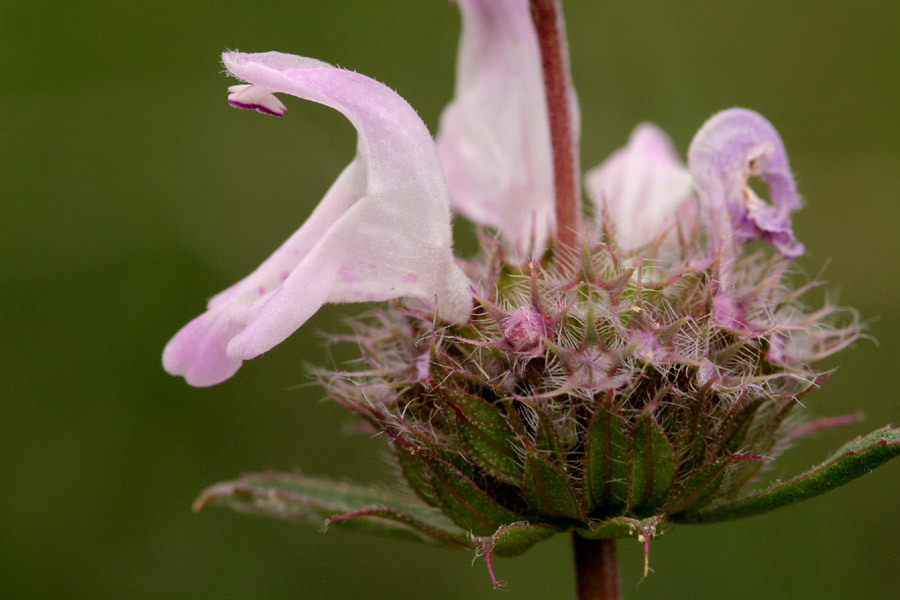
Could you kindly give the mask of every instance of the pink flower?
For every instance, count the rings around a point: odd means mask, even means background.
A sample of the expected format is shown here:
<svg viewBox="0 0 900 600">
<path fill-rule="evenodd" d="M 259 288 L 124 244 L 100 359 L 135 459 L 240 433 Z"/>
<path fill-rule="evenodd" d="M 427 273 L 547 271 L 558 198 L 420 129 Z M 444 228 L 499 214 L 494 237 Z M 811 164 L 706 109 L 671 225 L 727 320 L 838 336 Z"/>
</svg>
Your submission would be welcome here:
<svg viewBox="0 0 900 600">
<path fill-rule="evenodd" d="M 612 222 L 617 243 L 624 250 L 629 251 L 648 244 L 668 225 L 673 225 L 672 221 L 678 211 L 692 195 L 693 185 L 691 177 L 666 134 L 656 126 L 645 123 L 634 129 L 627 145 L 614 153 L 603 163 L 586 173 L 585 182 L 588 194 L 600 211 L 606 211 Z"/>
<path fill-rule="evenodd" d="M 795 258 L 803 253 L 803 244 L 797 241 L 792 231 L 790 213 L 800 207 L 800 200 L 782 140 L 773 125 L 758 113 L 747 109 L 733 108 L 718 113 L 709 119 L 696 134 L 689 149 L 689 167 L 695 182 L 706 217 L 709 239 L 714 251 L 722 243 L 732 251 L 745 242 L 754 239 L 761 239 L 771 244 L 786 258 Z M 757 176 L 769 187 L 770 203 L 759 197 L 747 183 L 752 176 Z"/>
<path fill-rule="evenodd" d="M 453 258 L 448 193 L 435 145 L 423 122 L 406 102 L 386 86 L 364 76 L 314 60 L 280 53 L 246 54 L 231 52 L 222 55 L 229 72 L 250 85 L 230 87 L 230 104 L 281 116 L 286 109 L 272 93 L 280 92 L 321 103 L 342 112 L 359 131 L 357 156 L 340 175 L 304 225 L 250 275 L 211 299 L 207 311 L 186 325 L 165 347 L 162 363 L 168 372 L 184 376 L 190 385 L 209 386 L 231 377 L 245 360 L 258 356 L 283 341 L 326 302 L 364 302 L 410 297 L 436 303 L 438 314 L 451 321 L 466 321 L 471 307 L 469 283 Z"/>
<path fill-rule="evenodd" d="M 343 113 L 360 133 L 357 154 L 301 228 L 250 275 L 211 299 L 207 311 L 186 325 L 167 345 L 162 356 L 165 369 L 197 386 L 213 385 L 233 376 L 243 361 L 257 356 L 283 341 L 326 302 L 362 302 L 407 297 L 435 303 L 439 316 L 450 321 L 466 321 L 472 306 L 469 283 L 453 258 L 449 203 L 479 224 L 496 228 L 508 250 L 508 260 L 522 262 L 533 254 L 541 256 L 555 227 L 552 159 L 539 49 L 526 0 L 460 0 L 464 23 L 456 97 L 444 114 L 437 146 L 415 111 L 391 89 L 365 76 L 312 59 L 273 52 L 259 54 L 225 53 L 222 58 L 229 73 L 247 83 L 229 87 L 229 104 L 281 117 L 288 110 L 274 94 L 285 93 L 326 105 Z"/>
<path fill-rule="evenodd" d="M 446 171 L 454 208 L 476 223 L 491 227 L 499 232 L 510 262 L 520 265 L 533 256 L 542 256 L 549 238 L 556 234 L 553 161 L 540 52 L 527 0 L 459 0 L 463 23 L 457 70 L 456 96 L 443 113 L 437 140 L 439 154 Z M 577 135 L 577 102 L 570 86 L 569 93 L 575 139 Z"/>
</svg>

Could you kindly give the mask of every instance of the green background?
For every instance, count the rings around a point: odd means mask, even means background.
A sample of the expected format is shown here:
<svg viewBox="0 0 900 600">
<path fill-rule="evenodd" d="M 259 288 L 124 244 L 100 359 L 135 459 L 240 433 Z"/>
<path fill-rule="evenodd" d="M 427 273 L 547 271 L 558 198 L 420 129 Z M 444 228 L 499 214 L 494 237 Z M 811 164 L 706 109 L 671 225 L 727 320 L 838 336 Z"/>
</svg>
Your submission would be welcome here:
<svg viewBox="0 0 900 600">
<path fill-rule="evenodd" d="M 202 310 L 205 299 L 247 273 L 301 223 L 354 152 L 355 131 L 337 112 L 288 98 L 289 114 L 281 120 L 229 109 L 218 55 L 224 48 L 306 54 L 368 74 L 397 88 L 432 128 L 451 93 L 459 15 L 444 0 L 293 2 L 111 1 L 49 2 L 5 0 L 0 4 L 0 335 L 0 595 L 11 598 L 494 598 L 483 563 L 470 555 L 337 531 L 329 533 L 214 509 L 193 515 L 189 505 L 206 484 L 271 467 L 375 483 L 390 477 L 382 441 L 346 434 L 347 416 L 308 381 L 302 361 L 325 361 L 320 330 L 335 330 L 355 306 L 329 306 L 284 344 L 244 366 L 233 380 L 211 389 L 193 389 L 161 371 L 160 351 L 171 334 Z M 712 112 L 737 104 L 755 108 L 775 123 L 784 137 L 807 207 L 795 216 L 795 230 L 809 250 L 798 264 L 813 277 L 825 265 L 829 294 L 858 309 L 878 343 L 862 341 L 825 366 L 842 368 L 806 404 L 822 416 L 864 411 L 868 421 L 825 433 L 784 455 L 771 476 L 787 477 L 823 459 L 844 440 L 900 418 L 897 385 L 900 355 L 899 194 L 900 184 L 900 3 L 800 1 L 609 2 L 570 0 L 567 5 L 574 76 L 582 108 L 582 164 L 591 167 L 620 145 L 637 122 L 651 119 L 669 132 L 682 153 L 696 130 Z M 741 523 L 677 528 L 651 545 L 652 576 L 640 583 L 641 551 L 636 541 L 620 542 L 623 587 L 628 598 L 896 598 L 900 584 L 900 460 L 861 480 L 815 500 Z M 496 567 L 512 598 L 573 598 L 569 540 L 560 535 L 515 559 L 498 559 Z M 470 235 L 462 231 L 459 251 L 471 252 Z"/>
</svg>

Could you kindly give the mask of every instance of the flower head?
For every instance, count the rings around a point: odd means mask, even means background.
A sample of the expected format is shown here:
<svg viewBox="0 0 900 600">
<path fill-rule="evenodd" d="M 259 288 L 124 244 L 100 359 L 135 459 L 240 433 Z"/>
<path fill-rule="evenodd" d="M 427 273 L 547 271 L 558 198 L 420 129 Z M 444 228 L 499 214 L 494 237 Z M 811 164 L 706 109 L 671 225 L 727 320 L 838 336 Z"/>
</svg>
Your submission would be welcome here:
<svg viewBox="0 0 900 600">
<path fill-rule="evenodd" d="M 555 160 L 560 144 L 576 145 L 577 111 L 565 69 L 564 48 L 546 61 L 549 36 L 561 41 L 561 29 L 537 22 L 548 0 L 458 0 L 464 20 L 455 98 L 444 112 L 436 145 L 411 107 L 389 88 L 357 73 L 292 55 L 225 53 L 228 72 L 247 83 L 229 88 L 231 105 L 280 116 L 287 110 L 273 94 L 289 94 L 330 106 L 343 113 L 359 131 L 357 154 L 304 225 L 251 275 L 213 298 L 207 311 L 180 331 L 165 348 L 164 367 L 195 385 L 211 385 L 232 376 L 240 364 L 281 342 L 326 302 L 390 301 L 353 325 L 366 367 L 361 370 L 317 373 L 332 397 L 390 440 L 408 485 L 426 506 L 390 510 L 381 498 L 360 507 L 357 494 L 337 502 L 316 483 L 292 478 L 274 503 L 272 482 L 217 486 L 202 497 L 254 503 L 257 510 L 332 514 L 331 521 L 389 521 L 428 540 L 496 552 L 516 553 L 561 530 L 594 539 L 636 536 L 645 544 L 672 523 L 705 521 L 762 511 L 824 490 L 816 481 L 775 489 L 766 501 L 740 497 L 787 444 L 818 427 L 788 416 L 825 377 L 813 364 L 854 341 L 860 333 L 852 311 L 843 320 L 834 306 L 808 313 L 785 273 L 804 247 L 794 237 L 789 214 L 800 204 L 782 140 L 770 122 L 749 109 L 727 109 L 708 120 L 691 142 L 686 169 L 670 141 L 655 125 L 639 125 L 625 147 L 587 174 L 586 187 L 598 210 L 598 220 L 568 224 L 577 243 L 564 243 L 555 203 L 568 162 Z M 476 258 L 458 265 L 451 252 L 450 205 L 498 237 L 484 235 Z M 900 437 L 890 428 L 871 444 L 854 446 L 838 459 L 890 446 L 877 460 L 897 454 Z M 768 202 L 747 182 L 757 175 L 769 188 Z M 848 479 L 846 468 L 829 480 L 832 487 Z"/>
</svg>

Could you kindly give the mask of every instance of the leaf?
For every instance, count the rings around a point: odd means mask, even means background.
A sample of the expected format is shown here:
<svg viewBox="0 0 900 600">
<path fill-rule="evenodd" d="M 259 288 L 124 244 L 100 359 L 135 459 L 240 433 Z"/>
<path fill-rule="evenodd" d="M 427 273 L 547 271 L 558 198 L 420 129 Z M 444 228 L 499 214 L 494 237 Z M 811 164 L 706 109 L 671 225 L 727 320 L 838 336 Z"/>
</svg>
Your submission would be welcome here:
<svg viewBox="0 0 900 600">
<path fill-rule="evenodd" d="M 428 463 L 432 474 L 431 479 L 432 486 L 445 514 L 460 527 L 478 536 L 490 535 L 503 525 L 520 520 L 519 516 L 502 506 L 452 464 L 437 458 L 429 458 Z"/>
<path fill-rule="evenodd" d="M 644 578 L 649 573 L 649 544 L 652 539 L 666 532 L 670 526 L 662 516 L 655 516 L 642 520 L 638 520 L 625 517 L 616 517 L 604 520 L 593 520 L 586 526 L 576 530 L 577 534 L 583 538 L 595 540 L 602 539 L 613 539 L 634 536 L 643 545 L 644 553 Z"/>
<path fill-rule="evenodd" d="M 474 463 L 499 480 L 520 486 L 524 467 L 515 451 L 516 435 L 502 414 L 500 407 L 496 407 L 481 398 L 460 392 L 455 392 L 448 396 L 447 401 L 455 413 L 458 434 L 466 453 Z"/>
<path fill-rule="evenodd" d="M 648 412 L 639 419 L 632 436 L 631 455 L 630 501 L 632 509 L 638 514 L 651 510 L 663 499 L 671 486 L 675 476 L 675 450 L 652 415 Z"/>
<path fill-rule="evenodd" d="M 395 454 L 405 479 L 410 487 L 423 502 L 434 507 L 440 507 L 440 502 L 435 496 L 431 483 L 427 465 L 417 454 L 414 448 L 398 443 L 395 446 Z"/>
<path fill-rule="evenodd" d="M 710 392 L 708 385 L 700 390 L 694 402 L 688 403 L 683 410 L 687 414 L 683 416 L 684 421 L 680 423 L 677 435 L 678 439 L 675 445 L 680 448 L 680 467 L 683 472 L 688 472 L 696 468 L 703 463 L 707 448 L 707 425 L 707 404 Z"/>
<path fill-rule="evenodd" d="M 528 420 L 529 427 L 533 429 L 534 446 L 553 463 L 561 467 L 567 463 L 558 432 L 548 416 L 537 404 L 523 398 L 516 398 L 516 402 L 525 407 L 526 414 L 530 414 L 533 418 Z M 519 434 L 524 440 L 529 438 L 526 428 L 521 419 L 517 419 L 512 422 Z M 514 404 L 508 404 L 510 412 L 516 410 Z"/>
<path fill-rule="evenodd" d="M 664 511 L 668 514 L 672 515 L 693 509 L 697 510 L 710 502 L 721 486 L 728 466 L 737 461 L 750 460 L 757 460 L 761 457 L 740 455 L 730 455 L 707 464 L 699 468 L 682 483 L 677 484 L 673 495 L 665 504 Z"/>
<path fill-rule="evenodd" d="M 544 412 L 536 409 L 535 411 L 538 416 L 538 427 L 535 436 L 535 443 L 536 447 L 550 456 L 555 464 L 562 466 L 566 463 L 565 455 L 556 428 Z"/>
<path fill-rule="evenodd" d="M 729 452 L 737 452 L 744 447 L 746 437 L 757 411 L 764 401 L 763 396 L 743 402 L 739 400 L 728 414 L 725 423 L 717 437 L 723 441 L 718 450 Z"/>
<path fill-rule="evenodd" d="M 198 511 L 210 504 L 226 506 L 241 512 L 320 524 L 324 521 L 358 516 L 354 522 L 346 521 L 347 526 L 376 533 L 439 544 L 470 546 L 464 532 L 458 529 L 437 511 L 404 497 L 396 496 L 386 491 L 319 478 L 271 472 L 244 476 L 235 480 L 214 485 L 206 489 L 194 503 L 193 508 Z"/>
<path fill-rule="evenodd" d="M 546 517 L 560 517 L 578 520 L 586 520 L 584 508 L 578 496 L 567 475 L 556 465 L 542 456 L 533 448 L 529 448 L 527 452 L 525 481 L 523 490 L 526 498 L 532 507 Z"/>
<path fill-rule="evenodd" d="M 853 480 L 900 454 L 900 430 L 890 425 L 847 443 L 825 462 L 807 472 L 784 483 L 776 484 L 765 490 L 733 502 L 697 512 L 679 515 L 676 520 L 688 523 L 706 523 L 756 515 L 819 495 Z"/>
<path fill-rule="evenodd" d="M 584 465 L 584 475 L 587 500 L 591 511 L 598 507 L 611 511 L 624 508 L 628 497 L 628 433 L 624 421 L 609 408 L 599 404 L 586 434 Z"/>
<path fill-rule="evenodd" d="M 552 536 L 560 530 L 550 525 L 521 522 L 502 526 L 491 536 L 479 538 L 475 538 L 475 542 L 480 548 L 485 558 L 490 576 L 495 589 L 500 586 L 493 569 L 493 556 L 512 556 L 520 554 L 539 542 Z"/>
<path fill-rule="evenodd" d="M 586 525 L 577 529 L 577 533 L 584 538 L 596 540 L 599 539 L 613 539 L 629 537 L 637 534 L 640 530 L 641 521 L 635 519 L 624 517 L 614 517 L 603 520 L 593 519 Z"/>
<path fill-rule="evenodd" d="M 336 524 L 346 528 L 379 533 L 383 533 L 389 525 L 385 521 L 407 527 L 426 537 L 426 541 L 433 541 L 453 546 L 470 547 L 471 544 L 464 532 L 457 530 L 450 531 L 437 528 L 406 513 L 390 508 L 369 508 L 330 517 L 326 520 L 327 525 Z M 444 527 L 450 526 L 447 522 Z M 397 531 L 403 531 L 402 527 Z"/>
<path fill-rule="evenodd" d="M 491 549 L 493 554 L 497 556 L 513 556 L 521 554 L 537 543 L 546 539 L 561 531 L 560 529 L 551 525 L 521 522 L 503 526 L 490 538 Z"/>
</svg>

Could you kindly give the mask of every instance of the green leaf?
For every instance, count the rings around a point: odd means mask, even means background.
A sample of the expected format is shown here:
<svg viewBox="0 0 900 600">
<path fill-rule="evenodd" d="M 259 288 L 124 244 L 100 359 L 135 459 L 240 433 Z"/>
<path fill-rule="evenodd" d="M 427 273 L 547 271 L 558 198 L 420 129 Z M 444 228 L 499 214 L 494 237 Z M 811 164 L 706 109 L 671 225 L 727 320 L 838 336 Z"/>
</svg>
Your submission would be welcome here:
<svg viewBox="0 0 900 600">
<path fill-rule="evenodd" d="M 521 485 L 523 466 L 515 450 L 516 444 L 516 435 L 501 412 L 503 408 L 494 406 L 481 398 L 460 392 L 455 392 L 447 397 L 448 404 L 454 409 L 459 437 L 466 452 L 473 462 L 496 478 L 515 485 Z"/>
<path fill-rule="evenodd" d="M 341 522 L 344 526 L 407 539 L 447 545 L 470 546 L 465 534 L 438 512 L 407 497 L 396 496 L 389 492 L 357 485 L 298 475 L 277 473 L 263 473 L 244 476 L 238 479 L 214 485 L 204 491 L 193 505 L 194 510 L 198 511 L 210 504 L 226 506 L 241 512 L 321 524 L 326 520 L 358 518 Z"/>
<path fill-rule="evenodd" d="M 493 569 L 493 556 L 511 556 L 520 554 L 535 544 L 554 535 L 560 530 L 550 525 L 520 522 L 502 526 L 491 536 L 475 538 L 474 542 L 480 547 L 487 564 L 488 570 L 495 589 L 500 586 Z"/>
<path fill-rule="evenodd" d="M 612 539 L 623 538 L 633 536 L 639 533 L 641 521 L 625 517 L 614 517 L 603 520 L 593 519 L 586 525 L 577 529 L 577 533 L 583 537 L 589 539 Z"/>
<path fill-rule="evenodd" d="M 533 437 L 535 446 L 548 460 L 561 467 L 566 463 L 565 453 L 557 430 L 545 412 L 534 402 L 518 397 L 515 401 L 527 408 L 523 409 L 534 415 L 534 420 L 529 422 L 535 426 Z M 521 419 L 513 420 L 513 425 L 524 440 L 529 438 L 526 428 Z M 515 405 L 510 402 L 508 410 L 515 411 Z"/>
<path fill-rule="evenodd" d="M 414 449 L 398 442 L 395 446 L 395 454 L 405 479 L 410 487 L 423 502 L 434 507 L 440 507 L 440 502 L 435 496 L 430 480 L 427 464 L 419 457 Z"/>
<path fill-rule="evenodd" d="M 535 436 L 535 444 L 538 449 L 547 453 L 554 463 L 561 466 L 566 464 L 565 454 L 556 428 L 551 421 L 543 411 L 535 410 L 538 417 L 538 427 Z"/>
<path fill-rule="evenodd" d="M 502 525 L 521 520 L 519 516 L 502 506 L 452 464 L 437 458 L 430 458 L 428 462 L 431 473 L 431 484 L 445 514 L 460 527 L 477 535 L 483 536 L 492 534 Z"/>
<path fill-rule="evenodd" d="M 745 439 L 756 414 L 765 399 L 761 397 L 745 401 L 738 401 L 727 416 L 726 421 L 720 432 L 716 437 L 723 441 L 718 450 L 733 453 L 746 446 Z"/>
<path fill-rule="evenodd" d="M 672 484 L 676 470 L 674 449 L 661 428 L 650 413 L 646 413 L 638 420 L 631 439 L 631 507 L 638 515 L 649 509 L 653 509 L 665 496 Z"/>
<path fill-rule="evenodd" d="M 602 539 L 613 539 L 634 536 L 643 545 L 644 553 L 644 578 L 649 572 L 649 544 L 652 539 L 666 532 L 670 526 L 661 515 L 640 520 L 623 517 L 616 517 L 604 520 L 593 520 L 586 526 L 576 530 L 577 534 L 583 538 L 595 540 Z"/>
<path fill-rule="evenodd" d="M 889 425 L 846 444 L 825 462 L 805 473 L 786 482 L 774 485 L 765 490 L 733 502 L 697 512 L 678 515 L 677 521 L 693 523 L 706 523 L 756 515 L 816 496 L 847 483 L 900 454 L 900 430 Z"/>
<path fill-rule="evenodd" d="M 707 405 L 710 393 L 709 387 L 704 387 L 698 393 L 694 401 L 687 404 L 680 412 L 684 412 L 681 422 L 678 424 L 676 445 L 680 450 L 680 469 L 684 472 L 689 472 L 703 464 L 706 455 L 708 435 L 707 428 Z"/>
<path fill-rule="evenodd" d="M 710 502 L 721 486 L 728 466 L 738 461 L 749 460 L 756 460 L 760 458 L 741 455 L 730 455 L 707 464 L 699 468 L 683 482 L 676 485 L 673 495 L 665 504 L 664 512 L 671 515 L 701 508 Z"/>
<path fill-rule="evenodd" d="M 584 466 L 584 474 L 586 494 L 590 510 L 600 507 L 612 511 L 625 508 L 628 496 L 628 453 L 629 435 L 624 421 L 609 408 L 599 404 L 586 434 Z"/>
<path fill-rule="evenodd" d="M 538 453 L 536 449 L 528 448 L 526 461 L 527 465 L 524 486 L 524 494 L 530 505 L 546 517 L 560 517 L 578 520 L 586 520 L 584 508 L 577 494 L 568 477 L 562 469 Z"/>
<path fill-rule="evenodd" d="M 513 556 L 521 554 L 537 543 L 550 537 L 562 530 L 550 525 L 521 522 L 503 526 L 489 538 L 492 553 L 497 556 Z"/>
<path fill-rule="evenodd" d="M 443 524 L 444 529 L 438 528 L 418 519 L 407 513 L 391 508 L 369 508 L 330 517 L 326 520 L 327 525 L 337 525 L 343 528 L 376 533 L 398 533 L 397 537 L 407 537 L 406 532 L 407 528 L 419 534 L 412 539 L 453 546 L 471 547 L 471 543 L 463 532 L 455 528 L 448 522 Z"/>
</svg>

